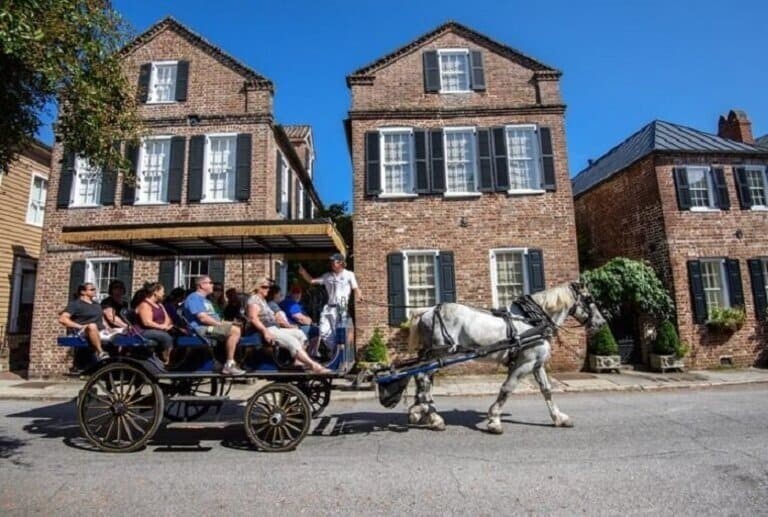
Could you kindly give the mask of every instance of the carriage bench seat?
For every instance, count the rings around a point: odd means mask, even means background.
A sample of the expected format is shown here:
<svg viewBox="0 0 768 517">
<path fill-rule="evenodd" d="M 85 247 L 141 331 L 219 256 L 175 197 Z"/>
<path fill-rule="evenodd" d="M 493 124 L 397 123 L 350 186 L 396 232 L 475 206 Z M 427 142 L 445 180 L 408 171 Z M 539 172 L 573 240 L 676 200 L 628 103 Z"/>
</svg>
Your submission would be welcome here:
<svg viewBox="0 0 768 517">
<path fill-rule="evenodd" d="M 116 346 L 125 347 L 136 347 L 153 346 L 157 346 L 157 342 L 153 340 L 147 339 L 137 335 L 117 335 L 112 339 L 111 343 Z"/>
<path fill-rule="evenodd" d="M 72 336 L 65 336 L 57 338 L 57 342 L 58 346 L 68 347 L 75 348 L 87 348 L 90 346 L 84 336 L 70 335 Z"/>
<path fill-rule="evenodd" d="M 181 336 L 176 339 L 175 345 L 179 347 L 196 347 L 207 346 L 209 345 L 207 341 L 198 335 L 191 335 L 187 336 Z M 261 347 L 263 343 L 261 335 L 257 334 L 250 334 L 252 335 L 243 336 L 238 343 L 238 346 L 245 347 L 252 347 L 257 348 Z"/>
</svg>

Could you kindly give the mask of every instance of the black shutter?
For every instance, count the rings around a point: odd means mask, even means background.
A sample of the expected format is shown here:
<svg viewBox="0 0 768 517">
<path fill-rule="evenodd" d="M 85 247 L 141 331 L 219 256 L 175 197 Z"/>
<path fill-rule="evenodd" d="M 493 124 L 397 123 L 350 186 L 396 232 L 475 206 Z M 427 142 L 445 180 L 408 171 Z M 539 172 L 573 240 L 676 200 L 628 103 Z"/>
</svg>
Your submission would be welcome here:
<svg viewBox="0 0 768 517">
<path fill-rule="evenodd" d="M 76 295 L 78 286 L 85 282 L 85 270 L 86 262 L 81 260 L 82 261 L 73 261 L 70 267 L 69 298 L 74 298 Z"/>
<path fill-rule="evenodd" d="M 187 201 L 190 203 L 199 203 L 202 199 L 204 164 L 205 135 L 195 135 L 190 138 L 190 142 L 188 154 L 188 172 Z"/>
<path fill-rule="evenodd" d="M 430 193 L 430 187 L 428 161 L 428 143 L 426 130 L 414 130 L 415 162 L 416 175 L 415 182 L 415 193 Z"/>
<path fill-rule="evenodd" d="M 171 138 L 170 147 L 168 185 L 168 203 L 180 203 L 182 194 L 182 186 L 184 167 L 184 160 L 186 141 L 185 137 L 176 136 Z"/>
<path fill-rule="evenodd" d="M 309 176 L 310 170 L 310 164 L 311 156 L 310 149 L 309 147 L 305 147 L 305 151 L 304 166 Z"/>
<path fill-rule="evenodd" d="M 439 272 L 439 285 L 440 289 L 439 298 L 440 303 L 456 302 L 456 292 L 455 275 L 454 256 L 453 252 L 447 251 L 441 251 L 438 256 Z"/>
<path fill-rule="evenodd" d="M 208 275 L 212 281 L 224 284 L 225 272 L 225 259 L 209 259 Z"/>
<path fill-rule="evenodd" d="M 744 296 L 740 270 L 739 260 L 735 259 L 726 259 L 725 264 L 727 273 L 729 294 L 731 306 L 735 306 L 744 307 Z"/>
<path fill-rule="evenodd" d="M 125 291 L 128 296 L 131 296 L 132 292 L 133 280 L 133 260 L 122 260 L 117 263 L 116 279 L 122 281 L 125 286 L 126 291 Z"/>
<path fill-rule="evenodd" d="M 308 190 L 305 189 L 303 202 L 304 204 L 304 219 L 312 219 L 312 200 Z"/>
<path fill-rule="evenodd" d="M 283 163 L 282 156 L 279 150 L 276 153 L 276 164 L 275 168 L 276 172 L 276 194 L 275 199 L 276 205 L 275 205 L 277 213 L 281 213 L 282 207 L 282 198 L 281 194 L 282 190 L 282 173 Z"/>
<path fill-rule="evenodd" d="M 151 63 L 145 63 L 140 66 L 140 70 L 138 82 L 138 101 L 141 103 L 146 103 L 148 99 L 148 95 L 151 72 L 152 67 Z"/>
<path fill-rule="evenodd" d="M 430 154 L 431 176 L 431 192 L 441 193 L 445 191 L 444 153 L 443 144 L 443 133 L 441 129 L 430 130 Z"/>
<path fill-rule="evenodd" d="M 293 198 L 292 200 L 293 192 L 293 171 L 289 167 L 287 174 L 287 190 L 288 188 L 287 197 L 288 202 L 287 207 L 286 219 L 293 219 Z"/>
<path fill-rule="evenodd" d="M 540 249 L 528 249 L 527 262 L 529 281 L 530 294 L 536 293 L 545 289 L 545 283 L 543 261 L 543 251 Z"/>
<path fill-rule="evenodd" d="M 406 320 L 405 293 L 404 272 L 403 254 L 399 253 L 390 253 L 387 258 L 388 284 L 388 300 L 389 308 L 388 315 L 389 325 L 394 327 L 399 326 L 402 322 Z"/>
<path fill-rule="evenodd" d="M 61 165 L 61 170 L 58 188 L 57 199 L 57 208 L 67 208 L 70 203 L 72 191 L 72 186 L 75 173 L 75 154 L 71 152 L 65 152 L 62 158 Z"/>
<path fill-rule="evenodd" d="M 766 295 L 766 279 L 763 272 L 763 267 L 762 260 L 758 259 L 749 259 L 748 264 L 754 302 L 756 319 L 760 321 L 766 321 L 766 312 L 768 309 L 768 298 Z"/>
<path fill-rule="evenodd" d="M 680 210 L 689 210 L 691 207 L 691 202 L 690 193 L 686 169 L 682 166 L 677 168 L 673 168 L 673 172 L 677 193 L 678 206 Z"/>
<path fill-rule="evenodd" d="M 172 259 L 168 259 L 159 261 L 159 269 L 158 280 L 165 288 L 166 294 L 175 287 L 175 269 L 176 261 Z"/>
<path fill-rule="evenodd" d="M 423 55 L 424 83 L 425 92 L 429 93 L 432 92 L 439 92 L 440 88 L 440 77 L 438 57 L 437 51 L 425 51 Z"/>
<path fill-rule="evenodd" d="M 126 145 L 125 154 L 129 164 L 129 169 L 123 180 L 122 201 L 121 205 L 133 205 L 135 201 L 135 190 L 137 182 L 138 172 L 138 161 L 139 147 L 133 144 Z"/>
<path fill-rule="evenodd" d="M 479 190 L 482 192 L 490 192 L 494 191 L 493 162 L 491 140 L 491 131 L 486 128 L 477 130 L 478 167 L 479 173 Z"/>
<path fill-rule="evenodd" d="M 693 318 L 695 323 L 705 323 L 707 318 L 707 307 L 701 274 L 701 262 L 695 260 L 686 262 L 689 276 L 689 280 L 692 302 L 692 306 Z"/>
<path fill-rule="evenodd" d="M 239 201 L 247 201 L 250 197 L 251 172 L 252 150 L 252 135 L 246 134 L 237 134 L 236 155 L 236 169 L 235 198 Z"/>
<path fill-rule="evenodd" d="M 483 65 L 483 57 L 481 51 L 471 51 L 470 54 L 471 78 L 471 89 L 475 91 L 483 91 L 486 89 Z"/>
<path fill-rule="evenodd" d="M 101 185 L 100 200 L 100 204 L 104 206 L 113 206 L 115 203 L 115 196 L 117 181 L 117 168 L 113 166 L 102 171 Z M 117 153 L 119 153 L 120 143 L 116 142 L 113 146 Z"/>
<path fill-rule="evenodd" d="M 492 147 L 495 177 L 495 187 L 497 191 L 505 191 L 509 190 L 510 186 L 508 167 L 506 136 L 506 131 L 504 127 L 492 128 Z"/>
<path fill-rule="evenodd" d="M 187 61 L 178 61 L 177 68 L 175 94 L 175 101 L 186 101 L 187 99 L 188 82 L 189 62 Z"/>
<path fill-rule="evenodd" d="M 542 189 L 549 191 L 556 191 L 556 179 L 553 148 L 551 136 L 551 131 L 549 127 L 539 127 L 538 131 L 540 144 L 542 169 Z"/>
<path fill-rule="evenodd" d="M 746 168 L 742 167 L 735 167 L 734 172 L 741 209 L 750 209 L 752 205 L 751 193 L 748 181 Z"/>
<path fill-rule="evenodd" d="M 382 192 L 381 185 L 380 150 L 379 143 L 379 132 L 366 132 L 365 137 L 365 195 L 370 196 L 377 196 Z"/>
<path fill-rule="evenodd" d="M 716 198 L 716 206 L 723 210 L 730 210 L 730 203 L 727 186 L 725 180 L 724 170 L 721 168 L 714 168 L 710 171 L 712 172 L 712 177 L 715 188 Z"/>
</svg>

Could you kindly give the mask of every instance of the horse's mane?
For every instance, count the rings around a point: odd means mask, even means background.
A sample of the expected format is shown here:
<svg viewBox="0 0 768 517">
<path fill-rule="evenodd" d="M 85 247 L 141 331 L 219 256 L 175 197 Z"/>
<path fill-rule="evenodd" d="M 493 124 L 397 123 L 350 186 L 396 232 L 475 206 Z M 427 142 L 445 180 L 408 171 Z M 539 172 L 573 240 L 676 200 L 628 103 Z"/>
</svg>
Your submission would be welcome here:
<svg viewBox="0 0 768 517">
<path fill-rule="evenodd" d="M 549 289 L 535 293 L 531 297 L 546 311 L 552 313 L 556 313 L 569 308 L 573 304 L 574 300 L 573 292 L 568 283 L 564 283 Z"/>
</svg>

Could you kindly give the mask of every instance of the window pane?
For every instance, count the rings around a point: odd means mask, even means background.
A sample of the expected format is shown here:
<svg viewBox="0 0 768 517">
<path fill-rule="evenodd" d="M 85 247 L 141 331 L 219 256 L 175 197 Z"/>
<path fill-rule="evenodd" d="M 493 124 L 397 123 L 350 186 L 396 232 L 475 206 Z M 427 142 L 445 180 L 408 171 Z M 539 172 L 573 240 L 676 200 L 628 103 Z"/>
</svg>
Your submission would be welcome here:
<svg viewBox="0 0 768 517">
<path fill-rule="evenodd" d="M 93 206 L 99 204 L 100 197 L 101 177 L 101 171 L 97 168 L 91 166 L 85 159 L 77 158 L 75 166 L 75 190 L 73 198 L 73 204 L 77 206 Z"/>
<path fill-rule="evenodd" d="M 169 162 L 169 157 L 170 139 L 153 139 L 144 141 L 143 148 L 144 150 L 142 159 L 141 170 L 138 180 L 138 188 L 139 194 L 138 198 L 140 202 L 166 202 L 167 177 Z"/>
<path fill-rule="evenodd" d="M 206 200 L 215 201 L 225 201 L 234 200 L 236 141 L 234 136 L 229 136 L 225 137 L 209 137 L 209 161 L 207 183 L 207 193 Z"/>
<path fill-rule="evenodd" d="M 151 99 L 156 102 L 165 102 L 175 100 L 176 64 L 170 64 L 166 65 L 154 65 L 154 81 L 151 90 L 152 94 Z"/>
<path fill-rule="evenodd" d="M 508 307 L 515 299 L 524 294 L 524 265 L 522 252 L 495 252 L 496 266 L 496 281 L 497 296 L 499 307 Z"/>
<path fill-rule="evenodd" d="M 418 307 L 428 307 L 436 304 L 436 299 L 435 256 L 432 254 L 408 254 L 406 258 L 408 294 L 408 300 L 407 305 Z M 409 307 L 409 311 L 415 307 Z"/>
<path fill-rule="evenodd" d="M 712 309 L 718 307 L 724 307 L 727 305 L 724 295 L 723 283 L 721 273 L 721 265 L 719 261 L 701 261 L 701 270 L 704 289 L 708 312 L 710 315 Z"/>
<path fill-rule="evenodd" d="M 709 171 L 708 168 L 702 167 L 686 167 L 688 179 L 692 207 L 710 207 Z"/>
<path fill-rule="evenodd" d="M 283 164 L 281 178 L 281 213 L 286 216 L 288 215 L 289 195 L 289 190 L 290 170 L 288 164 L 284 160 Z"/>
<path fill-rule="evenodd" d="M 117 279 L 117 273 L 118 261 L 99 261 L 95 262 L 92 262 L 91 265 L 94 277 L 93 282 L 98 292 L 96 298 L 99 302 L 108 296 L 108 287 L 110 282 Z"/>
<path fill-rule="evenodd" d="M 475 192 L 475 162 L 472 131 L 445 131 L 445 135 L 447 187 L 447 192 Z"/>
<path fill-rule="evenodd" d="M 47 190 L 47 180 L 40 177 L 34 177 L 30 197 L 28 211 L 28 222 L 42 226 L 45 206 L 45 201 Z"/>
<path fill-rule="evenodd" d="M 764 172 L 762 168 L 747 168 L 746 175 L 748 187 L 750 191 L 751 203 L 753 205 L 764 206 L 768 205 L 766 199 L 764 177 Z"/>
<path fill-rule="evenodd" d="M 441 91 L 446 92 L 469 91 L 469 71 L 468 54 L 465 52 L 440 52 L 440 61 Z"/>
<path fill-rule="evenodd" d="M 536 140 L 535 130 L 531 128 L 508 127 L 506 132 L 509 161 L 510 189 L 540 189 L 540 182 L 538 176 L 538 146 Z"/>
<path fill-rule="evenodd" d="M 208 275 L 208 259 L 184 259 L 179 261 L 180 275 L 180 281 L 182 286 L 186 289 L 190 289 L 194 288 L 194 282 L 196 278 L 202 275 Z"/>
<path fill-rule="evenodd" d="M 411 181 L 410 179 L 411 163 L 411 149 L 410 142 L 411 136 L 409 132 L 400 132 L 398 133 L 383 133 L 383 158 L 382 163 L 384 174 L 384 191 L 388 193 L 409 193 Z"/>
</svg>

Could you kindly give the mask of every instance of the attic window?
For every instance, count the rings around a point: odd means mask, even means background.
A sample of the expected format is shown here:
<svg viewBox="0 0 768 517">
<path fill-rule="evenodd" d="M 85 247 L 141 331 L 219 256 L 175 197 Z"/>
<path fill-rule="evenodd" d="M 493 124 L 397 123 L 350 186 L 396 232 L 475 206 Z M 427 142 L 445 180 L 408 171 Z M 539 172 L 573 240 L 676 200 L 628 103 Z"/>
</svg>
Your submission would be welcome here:
<svg viewBox="0 0 768 517">
<path fill-rule="evenodd" d="M 470 68 L 469 51 L 466 49 L 438 49 L 440 76 L 440 93 L 461 93 L 470 91 Z"/>
<path fill-rule="evenodd" d="M 148 103 L 164 103 L 176 101 L 177 61 L 164 61 L 160 62 L 153 62 L 152 66 L 148 97 Z"/>
</svg>

